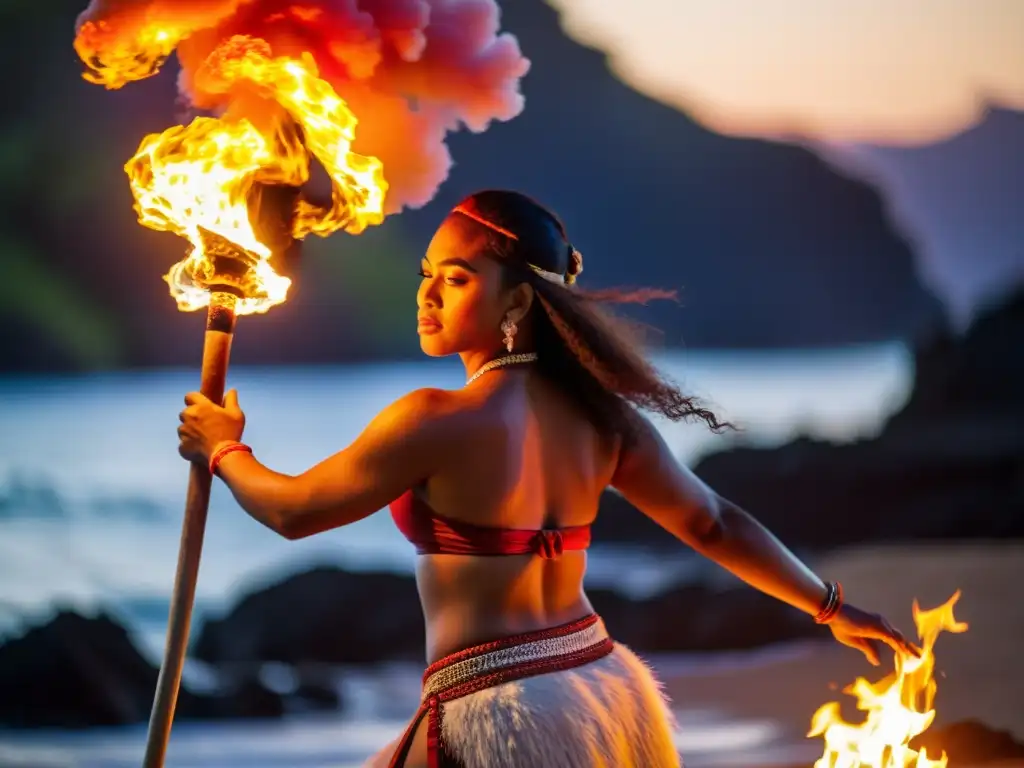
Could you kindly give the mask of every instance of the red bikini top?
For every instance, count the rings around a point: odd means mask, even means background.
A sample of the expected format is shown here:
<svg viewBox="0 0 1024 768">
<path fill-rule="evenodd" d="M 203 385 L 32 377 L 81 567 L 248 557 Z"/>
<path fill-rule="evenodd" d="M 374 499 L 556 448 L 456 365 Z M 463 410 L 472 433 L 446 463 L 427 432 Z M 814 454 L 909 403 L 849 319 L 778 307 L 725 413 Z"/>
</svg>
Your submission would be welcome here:
<svg viewBox="0 0 1024 768">
<path fill-rule="evenodd" d="M 410 490 L 390 504 L 390 511 L 398 529 L 416 548 L 418 554 L 461 554 L 482 556 L 536 554 L 545 559 L 556 558 L 565 550 L 586 550 L 591 542 L 590 525 L 538 530 L 522 529 L 509 529 L 477 525 L 441 516 Z"/>
</svg>

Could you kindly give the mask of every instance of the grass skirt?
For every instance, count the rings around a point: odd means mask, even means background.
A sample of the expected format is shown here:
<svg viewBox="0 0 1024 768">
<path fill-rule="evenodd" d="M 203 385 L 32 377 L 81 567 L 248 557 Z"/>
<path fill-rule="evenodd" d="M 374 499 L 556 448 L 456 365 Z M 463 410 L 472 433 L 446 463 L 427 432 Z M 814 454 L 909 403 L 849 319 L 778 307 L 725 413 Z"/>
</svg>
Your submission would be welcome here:
<svg viewBox="0 0 1024 768">
<path fill-rule="evenodd" d="M 401 766 L 404 754 L 421 719 L 427 717 L 428 764 L 432 767 L 494 768 L 676 768 L 681 765 L 674 743 L 672 717 L 661 687 L 650 670 L 629 648 L 611 641 L 600 619 L 592 615 L 567 625 L 469 648 L 434 663 L 425 673 L 421 708 L 389 764 L 394 768 Z"/>
</svg>

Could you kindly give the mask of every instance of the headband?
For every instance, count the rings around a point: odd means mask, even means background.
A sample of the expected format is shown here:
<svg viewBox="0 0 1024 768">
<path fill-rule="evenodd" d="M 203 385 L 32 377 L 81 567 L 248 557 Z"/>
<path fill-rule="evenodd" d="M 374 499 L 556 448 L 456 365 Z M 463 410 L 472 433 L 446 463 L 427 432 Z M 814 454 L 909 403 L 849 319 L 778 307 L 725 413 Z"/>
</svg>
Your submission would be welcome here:
<svg viewBox="0 0 1024 768">
<path fill-rule="evenodd" d="M 569 262 L 567 271 L 564 275 L 543 269 L 527 262 L 527 266 L 536 274 L 547 281 L 560 285 L 570 286 L 574 284 L 578 275 L 583 272 L 583 254 L 573 246 L 568 243 L 569 257 Z M 468 206 L 461 204 L 454 208 L 453 212 L 461 213 L 488 228 L 514 241 L 519 241 L 517 234 L 488 220 Z"/>
</svg>

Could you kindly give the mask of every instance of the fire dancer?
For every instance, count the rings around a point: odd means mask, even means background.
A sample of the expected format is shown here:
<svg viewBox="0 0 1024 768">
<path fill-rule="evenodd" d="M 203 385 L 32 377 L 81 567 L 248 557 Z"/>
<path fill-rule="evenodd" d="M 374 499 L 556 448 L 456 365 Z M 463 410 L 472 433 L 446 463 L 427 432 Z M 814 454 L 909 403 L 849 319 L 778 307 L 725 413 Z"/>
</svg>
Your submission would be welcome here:
<svg viewBox="0 0 1024 768">
<path fill-rule="evenodd" d="M 404 734 L 375 758 L 374 766 L 643 766 L 679 766 L 670 710 L 651 671 L 632 651 L 613 641 L 582 590 L 590 532 L 602 491 L 610 485 L 662 527 L 756 588 L 800 609 L 877 665 L 882 642 L 901 655 L 918 651 L 882 617 L 844 603 L 840 586 L 818 578 L 751 516 L 706 486 L 676 461 L 641 409 L 675 420 L 695 417 L 716 431 L 729 426 L 660 376 L 642 356 L 634 340 L 599 307 L 602 301 L 646 300 L 660 292 L 588 294 L 574 287 L 584 263 L 555 214 L 520 193 L 488 190 L 465 199 L 443 221 L 423 258 L 417 302 L 420 345 L 428 356 L 460 355 L 468 378 L 460 390 L 418 389 L 387 407 L 350 446 L 296 477 L 264 467 L 241 441 L 245 419 L 233 390 L 221 406 L 196 393 L 187 396 L 179 430 L 181 456 L 207 463 L 249 515 L 281 535 L 294 540 L 355 522 L 389 505 L 397 526 L 418 550 L 417 581 L 425 618 L 428 661 L 421 704 Z"/>
</svg>

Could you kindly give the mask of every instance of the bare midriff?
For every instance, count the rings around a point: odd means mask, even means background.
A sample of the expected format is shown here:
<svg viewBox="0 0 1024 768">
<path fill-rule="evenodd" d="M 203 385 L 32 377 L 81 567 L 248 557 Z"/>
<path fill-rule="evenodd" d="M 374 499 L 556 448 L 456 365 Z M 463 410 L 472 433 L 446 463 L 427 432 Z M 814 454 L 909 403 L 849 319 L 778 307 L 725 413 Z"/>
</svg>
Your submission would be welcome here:
<svg viewBox="0 0 1024 768">
<path fill-rule="evenodd" d="M 427 661 L 431 663 L 447 655 L 477 644 L 563 624 L 592 613 L 593 609 L 583 590 L 583 578 L 586 567 L 586 551 L 569 551 L 552 560 L 532 555 L 491 556 L 487 557 L 459 555 L 423 555 L 418 558 L 416 576 L 426 627 Z"/>
</svg>

